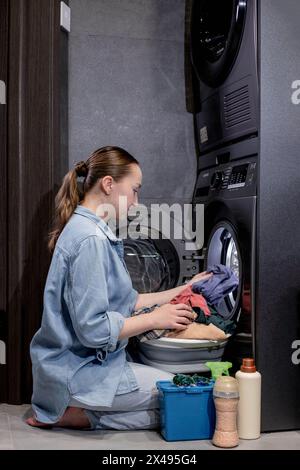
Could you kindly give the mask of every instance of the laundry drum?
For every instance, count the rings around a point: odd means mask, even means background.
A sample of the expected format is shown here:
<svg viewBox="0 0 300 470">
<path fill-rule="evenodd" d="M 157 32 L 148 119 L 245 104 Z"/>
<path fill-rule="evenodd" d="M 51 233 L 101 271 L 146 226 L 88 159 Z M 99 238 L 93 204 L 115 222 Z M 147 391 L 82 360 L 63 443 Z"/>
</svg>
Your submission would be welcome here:
<svg viewBox="0 0 300 470">
<path fill-rule="evenodd" d="M 192 58 L 195 69 L 201 80 L 211 86 L 217 86 L 221 84 L 228 75 L 232 67 L 237 56 L 240 45 L 244 27 L 246 12 L 246 4 L 248 3 L 243 0 L 195 0 L 192 6 L 192 23 L 191 27 L 192 43 Z"/>
<path fill-rule="evenodd" d="M 178 255 L 171 241 L 162 238 L 161 234 L 157 232 L 158 237 L 154 240 L 149 237 L 145 239 L 128 239 L 124 241 L 124 256 L 127 267 L 130 273 L 134 288 L 140 293 L 148 293 L 161 291 L 171 289 L 177 285 L 180 269 Z"/>
<path fill-rule="evenodd" d="M 240 250 L 235 230 L 232 224 L 224 220 L 215 225 L 212 230 L 207 244 L 206 259 L 206 268 L 215 264 L 221 264 L 231 269 L 239 281 L 238 287 L 232 292 L 221 300 L 218 306 L 218 310 L 224 319 L 235 318 L 238 320 L 238 316 L 240 311 L 240 306 L 239 302 L 241 291 L 242 267 L 242 262 Z"/>
</svg>

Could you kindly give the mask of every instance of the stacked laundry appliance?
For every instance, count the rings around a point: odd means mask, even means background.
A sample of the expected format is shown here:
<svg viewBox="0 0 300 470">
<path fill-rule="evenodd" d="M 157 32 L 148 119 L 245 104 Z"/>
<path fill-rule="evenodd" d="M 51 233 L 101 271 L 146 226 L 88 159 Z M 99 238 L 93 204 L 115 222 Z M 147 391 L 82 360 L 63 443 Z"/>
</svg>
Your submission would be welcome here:
<svg viewBox="0 0 300 470">
<path fill-rule="evenodd" d="M 298 209 L 300 164 L 298 155 L 300 114 L 295 96 L 300 67 L 299 45 L 300 35 L 297 19 L 300 13 L 300 3 L 296 0 L 289 0 L 283 3 L 279 0 L 187 0 L 186 16 L 188 52 L 185 65 L 190 65 L 189 76 L 194 79 L 186 83 L 193 86 L 187 95 L 195 100 L 192 105 L 195 127 L 195 138 L 198 156 L 198 176 L 194 194 L 194 205 L 203 204 L 205 208 L 205 237 L 203 253 L 207 264 L 222 263 L 231 268 L 239 278 L 239 288 L 224 300 L 223 311 L 231 312 L 237 323 L 237 330 L 226 346 L 224 357 L 234 363 L 236 370 L 244 357 L 253 357 L 262 376 L 262 431 L 268 431 L 300 428 L 300 407 L 298 398 L 300 391 L 300 379 L 297 350 L 300 334 L 299 300 L 300 296 L 300 213 Z"/>
</svg>

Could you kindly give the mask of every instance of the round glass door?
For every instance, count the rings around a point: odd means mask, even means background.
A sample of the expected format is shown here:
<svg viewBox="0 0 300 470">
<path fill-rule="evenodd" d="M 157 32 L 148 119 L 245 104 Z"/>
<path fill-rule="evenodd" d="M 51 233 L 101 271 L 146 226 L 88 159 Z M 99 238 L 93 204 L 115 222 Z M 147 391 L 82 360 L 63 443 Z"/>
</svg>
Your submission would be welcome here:
<svg viewBox="0 0 300 470">
<path fill-rule="evenodd" d="M 196 72 L 199 78 L 208 85 L 212 87 L 217 87 L 224 81 L 230 72 L 235 61 L 240 45 L 244 27 L 246 12 L 247 0 L 194 0 L 192 10 L 191 35 L 191 49 L 192 61 Z"/>
<path fill-rule="evenodd" d="M 208 240 L 206 256 L 206 267 L 216 264 L 222 264 L 231 269 L 239 280 L 239 286 L 222 300 L 218 307 L 219 313 L 226 319 L 232 318 L 238 314 L 240 296 L 242 280 L 242 266 L 240 250 L 234 228 L 229 223 L 224 221 L 219 223 L 214 227 Z"/>
<path fill-rule="evenodd" d="M 124 259 L 132 280 L 133 287 L 140 293 L 146 293 L 162 291 L 175 287 L 178 281 L 180 270 L 180 265 L 178 255 L 174 246 L 169 239 L 163 239 L 159 233 L 158 238 L 154 239 L 148 238 L 144 239 L 140 238 L 136 240 L 128 238 L 124 242 Z"/>
</svg>

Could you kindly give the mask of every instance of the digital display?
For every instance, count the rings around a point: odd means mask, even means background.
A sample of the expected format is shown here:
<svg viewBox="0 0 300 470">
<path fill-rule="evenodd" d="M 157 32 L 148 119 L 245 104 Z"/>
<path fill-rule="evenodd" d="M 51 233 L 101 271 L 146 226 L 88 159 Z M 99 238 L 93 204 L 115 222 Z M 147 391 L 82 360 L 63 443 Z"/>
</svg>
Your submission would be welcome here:
<svg viewBox="0 0 300 470">
<path fill-rule="evenodd" d="M 247 175 L 248 165 L 249 164 L 244 164 L 246 165 L 241 165 L 233 167 L 229 180 L 228 187 L 228 189 L 242 187 L 245 185 Z"/>
</svg>

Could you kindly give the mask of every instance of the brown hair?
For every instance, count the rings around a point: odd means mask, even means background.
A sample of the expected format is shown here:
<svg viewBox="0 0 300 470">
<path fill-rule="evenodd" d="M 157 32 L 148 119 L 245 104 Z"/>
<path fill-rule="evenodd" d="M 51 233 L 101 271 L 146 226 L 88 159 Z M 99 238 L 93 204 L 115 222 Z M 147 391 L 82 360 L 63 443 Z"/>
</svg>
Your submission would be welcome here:
<svg viewBox="0 0 300 470">
<path fill-rule="evenodd" d="M 91 154 L 86 162 L 82 161 L 75 164 L 74 168 L 65 175 L 62 185 L 59 190 L 55 199 L 55 220 L 53 229 L 49 235 L 49 241 L 48 246 L 51 253 L 54 249 L 58 238 L 77 206 L 83 199 L 85 194 L 93 187 L 100 178 L 109 175 L 117 182 L 129 173 L 131 164 L 139 164 L 137 160 L 122 148 L 110 146 L 106 146 L 96 150 Z M 80 189 L 77 178 L 83 177 L 84 181 Z"/>
</svg>

